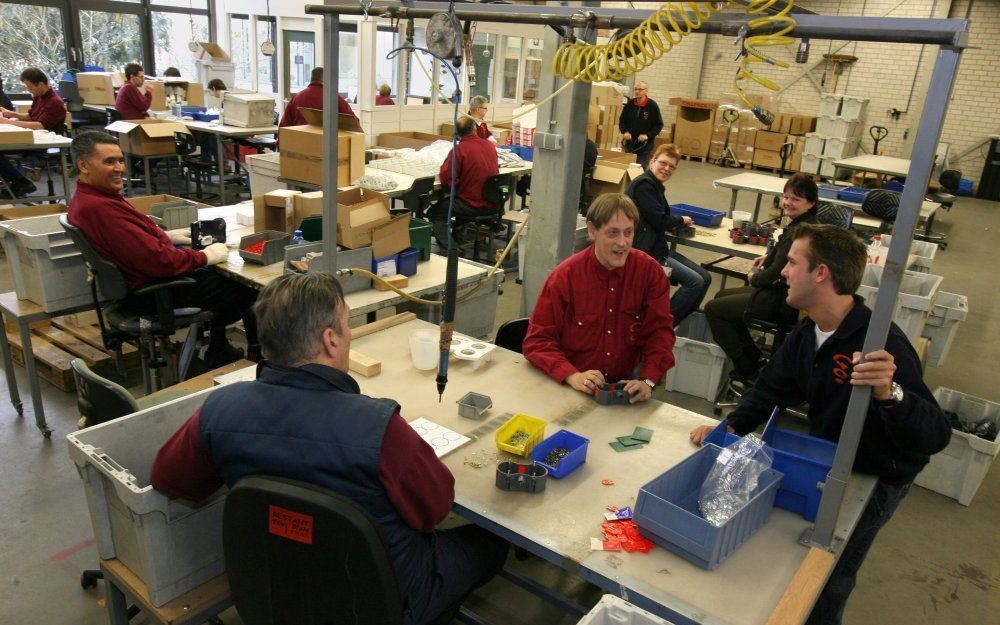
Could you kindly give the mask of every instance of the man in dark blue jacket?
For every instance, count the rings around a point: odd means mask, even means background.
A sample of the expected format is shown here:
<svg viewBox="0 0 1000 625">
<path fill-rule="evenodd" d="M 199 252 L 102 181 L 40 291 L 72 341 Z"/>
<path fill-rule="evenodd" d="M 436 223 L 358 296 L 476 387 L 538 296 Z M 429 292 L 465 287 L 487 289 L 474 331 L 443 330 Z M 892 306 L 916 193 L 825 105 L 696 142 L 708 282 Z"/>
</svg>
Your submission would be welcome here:
<svg viewBox="0 0 1000 625">
<path fill-rule="evenodd" d="M 866 247 L 852 232 L 828 225 L 802 224 L 796 231 L 782 275 L 788 283 L 787 303 L 795 309 L 808 310 L 809 317 L 798 324 L 762 371 L 756 385 L 745 392 L 737 408 L 729 415 L 730 431 L 742 437 L 764 422 L 775 405 L 788 406 L 809 403 L 810 434 L 837 442 L 844 420 L 853 385 L 872 386 L 871 399 L 855 459 L 854 470 L 879 477 L 876 488 L 811 614 L 807 625 L 838 625 L 858 571 L 879 530 L 888 521 L 931 455 L 945 448 L 952 432 L 947 419 L 924 383 L 918 356 L 900 328 L 892 323 L 885 348 L 862 356 L 861 350 L 872 312 L 856 294 L 866 265 Z M 691 441 L 699 445 L 711 428 L 703 425 L 691 432 Z"/>
<path fill-rule="evenodd" d="M 674 250 L 670 250 L 664 236 L 665 232 L 693 224 L 691 217 L 672 215 L 665 194 L 664 183 L 671 178 L 679 163 L 680 151 L 675 144 L 665 144 L 658 147 L 649 161 L 647 170 L 631 182 L 626 193 L 638 207 L 641 219 L 637 225 L 633 247 L 647 253 L 664 266 L 667 276 L 681 288 L 671 296 L 670 310 L 676 328 L 691 312 L 697 310 L 711 283 L 711 276 L 703 267 Z"/>
</svg>

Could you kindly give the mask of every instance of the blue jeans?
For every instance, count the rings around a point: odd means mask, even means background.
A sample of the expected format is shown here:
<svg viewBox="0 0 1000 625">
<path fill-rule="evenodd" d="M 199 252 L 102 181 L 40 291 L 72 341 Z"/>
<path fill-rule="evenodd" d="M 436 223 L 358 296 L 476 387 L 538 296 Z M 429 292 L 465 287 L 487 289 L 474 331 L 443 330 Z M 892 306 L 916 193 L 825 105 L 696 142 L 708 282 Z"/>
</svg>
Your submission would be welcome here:
<svg viewBox="0 0 1000 625">
<path fill-rule="evenodd" d="M 856 576 L 878 532 L 889 520 L 900 503 L 908 492 L 912 483 L 900 485 L 890 485 L 879 481 L 830 577 L 820 595 L 805 625 L 837 625 L 841 623 L 846 602 L 856 583 Z"/>
<path fill-rule="evenodd" d="M 670 312 L 674 319 L 674 327 L 678 326 L 684 319 L 698 308 L 705 296 L 711 283 L 711 277 L 708 271 L 698 264 L 673 250 L 664 264 L 671 269 L 671 279 L 679 285 L 680 289 L 670 297 Z"/>
</svg>

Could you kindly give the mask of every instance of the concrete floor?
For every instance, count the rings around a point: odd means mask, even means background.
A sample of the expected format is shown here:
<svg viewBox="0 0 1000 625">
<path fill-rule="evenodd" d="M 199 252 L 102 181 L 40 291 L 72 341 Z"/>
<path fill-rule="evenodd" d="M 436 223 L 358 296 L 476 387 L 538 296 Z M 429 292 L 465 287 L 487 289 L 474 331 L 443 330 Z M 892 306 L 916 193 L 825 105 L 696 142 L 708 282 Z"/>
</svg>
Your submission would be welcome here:
<svg viewBox="0 0 1000 625">
<path fill-rule="evenodd" d="M 4 469 L 0 489 L 0 591 L 0 624 L 47 623 L 54 625 L 96 625 L 105 623 L 103 587 L 85 592 L 79 586 L 79 572 L 96 564 L 97 556 L 81 483 L 66 453 L 65 434 L 75 429 L 75 397 L 42 382 L 47 419 L 56 432 L 50 440 L 42 438 L 35 428 L 29 400 L 22 420 L 16 417 L 4 385 L 0 390 L 0 461 Z M 845 623 L 891 625 L 996 623 L 1000 607 L 1000 471 L 992 470 L 969 507 L 916 486 L 875 543 L 847 609 Z M 929 369 L 925 376 L 929 387 L 944 386 L 1000 402 L 994 356 L 1000 348 L 1000 316 L 994 279 L 995 237 L 1000 231 L 1000 205 L 962 197 L 951 212 L 941 216 L 938 228 L 949 234 L 950 248 L 938 254 L 933 272 L 944 277 L 943 289 L 969 296 L 970 314 L 956 336 L 946 367 Z M 569 625 L 577 620 L 529 595 L 505 580 L 495 580 L 472 596 L 466 605 L 490 620 L 497 623 Z M 711 181 L 726 174 L 717 167 L 684 161 L 668 187 L 671 200 L 722 209 L 729 205 L 729 192 L 712 189 Z M 599 598 L 601 591 L 537 559 L 522 564 L 511 558 L 510 564 L 589 607 Z M 521 290 L 510 276 L 498 305 L 497 322 L 519 316 Z M 657 390 L 656 397 L 711 416 L 711 405 L 699 398 Z M 0 292 L 13 289 L 6 263 L 0 263 Z M 22 368 L 15 367 L 23 397 L 29 387 Z M 227 625 L 241 622 L 232 609 L 222 615 Z M 752 208 L 752 197 L 741 193 L 740 207 Z M 690 256 L 701 261 L 704 255 L 693 251 Z"/>
</svg>

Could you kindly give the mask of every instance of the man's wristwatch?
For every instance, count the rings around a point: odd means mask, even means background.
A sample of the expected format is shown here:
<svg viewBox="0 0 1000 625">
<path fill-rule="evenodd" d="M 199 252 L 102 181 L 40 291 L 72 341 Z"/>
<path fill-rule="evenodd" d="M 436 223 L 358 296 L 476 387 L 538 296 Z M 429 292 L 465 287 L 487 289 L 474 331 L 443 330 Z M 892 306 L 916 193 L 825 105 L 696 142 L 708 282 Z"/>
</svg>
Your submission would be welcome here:
<svg viewBox="0 0 1000 625">
<path fill-rule="evenodd" d="M 655 390 L 655 383 L 651 380 L 647 378 L 648 379 L 643 379 L 643 382 L 649 386 L 651 390 Z"/>
<path fill-rule="evenodd" d="M 890 397 L 884 400 L 876 399 L 874 400 L 877 406 L 884 408 L 894 408 L 902 402 L 904 395 L 903 388 L 895 381 L 891 384 Z"/>
</svg>

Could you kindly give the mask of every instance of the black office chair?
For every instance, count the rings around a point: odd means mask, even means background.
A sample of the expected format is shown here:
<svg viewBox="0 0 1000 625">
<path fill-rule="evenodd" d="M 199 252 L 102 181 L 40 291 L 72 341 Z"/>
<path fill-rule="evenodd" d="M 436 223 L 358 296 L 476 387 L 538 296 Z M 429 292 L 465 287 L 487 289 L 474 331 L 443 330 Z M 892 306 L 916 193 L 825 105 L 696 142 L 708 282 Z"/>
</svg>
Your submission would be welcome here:
<svg viewBox="0 0 1000 625">
<path fill-rule="evenodd" d="M 72 134 L 82 128 L 87 127 L 101 128 L 103 119 L 99 115 L 84 108 L 84 102 L 82 96 L 80 95 L 77 83 L 73 81 L 59 81 L 57 90 L 60 96 L 63 100 L 71 117 L 70 127 Z"/>
<path fill-rule="evenodd" d="M 851 208 L 847 206 L 819 201 L 816 206 L 816 212 L 819 223 L 836 226 L 846 230 L 851 228 L 853 221 L 854 212 Z"/>
<path fill-rule="evenodd" d="M 130 414 L 141 410 L 140 405 L 126 388 L 93 372 L 81 358 L 71 360 L 71 365 L 76 385 L 77 405 L 80 416 L 78 428 L 82 429 Z"/>
<path fill-rule="evenodd" d="M 498 328 L 494 343 L 498 346 L 518 353 L 522 353 L 523 342 L 527 332 L 529 324 L 529 317 L 523 317 L 506 321 Z"/>
<path fill-rule="evenodd" d="M 176 131 L 174 135 L 175 148 L 182 175 L 185 181 L 185 192 L 180 196 L 189 199 L 196 199 L 201 202 L 221 199 L 217 193 L 204 193 L 202 185 L 211 183 L 212 174 L 220 174 L 216 160 L 206 158 L 204 154 L 196 153 L 200 146 L 191 133 Z M 195 194 L 190 194 L 188 183 L 193 178 L 197 189 Z"/>
<path fill-rule="evenodd" d="M 480 242 L 484 237 L 488 242 L 485 258 L 486 262 L 494 262 L 493 256 L 496 234 L 503 230 L 502 219 L 506 203 L 511 193 L 509 182 L 510 176 L 506 174 L 497 174 L 487 178 L 483 185 L 482 194 L 483 199 L 497 206 L 495 211 L 486 212 L 481 216 L 470 218 L 464 217 L 456 221 L 458 226 L 463 225 L 474 233 L 473 261 L 479 259 Z"/>
<path fill-rule="evenodd" d="M 175 309 L 172 304 L 174 290 L 194 286 L 195 280 L 189 277 L 179 277 L 129 290 L 121 270 L 112 262 L 105 259 L 96 252 L 80 229 L 70 223 L 66 214 L 61 214 L 58 220 L 83 257 L 91 277 L 91 288 L 105 349 L 114 350 L 119 374 L 125 380 L 125 374 L 121 347 L 124 341 L 134 341 L 139 349 L 147 394 L 159 389 L 163 380 L 160 370 L 169 366 L 175 359 L 175 350 L 170 338 L 178 328 L 187 327 L 188 332 L 177 360 L 177 379 L 184 381 L 202 329 L 212 320 L 214 313 L 191 307 Z M 140 314 L 129 308 L 135 298 L 154 296 L 156 312 L 152 314 Z"/>
<path fill-rule="evenodd" d="M 239 480 L 226 497 L 223 522 L 223 545 L 227 576 L 234 605 L 245 625 L 271 625 L 293 623 L 324 625 L 363 623 L 367 625 L 400 625 L 403 621 L 403 606 L 387 544 L 371 514 L 352 500 L 329 490 L 301 482 L 277 477 L 249 476 Z"/>
<path fill-rule="evenodd" d="M 121 121 L 124 119 L 122 113 L 113 106 L 106 106 L 105 109 L 107 120 L 108 126 L 112 123 L 117 121 Z"/>
<path fill-rule="evenodd" d="M 405 208 L 405 211 L 400 211 L 394 208 L 394 212 L 408 212 L 418 218 L 423 219 L 426 211 L 435 200 L 434 183 L 434 177 L 416 178 L 411 188 L 404 194 L 400 198 Z M 393 203 L 397 199 L 393 197 Z"/>
<path fill-rule="evenodd" d="M 882 224 L 878 231 L 884 233 L 890 231 L 896 219 L 901 198 L 901 192 L 882 189 L 868 191 L 862 203 L 862 211 L 881 220 Z M 936 243 L 943 251 L 947 246 L 946 235 L 935 233 L 931 230 L 934 218 L 932 214 L 925 224 L 923 233 L 914 232 L 913 239 Z"/>
<path fill-rule="evenodd" d="M 949 211 L 956 200 L 958 191 L 962 176 L 962 172 L 958 170 L 944 170 L 939 177 L 939 182 L 942 190 L 925 196 L 927 200 L 941 204 L 941 208 Z"/>
</svg>

